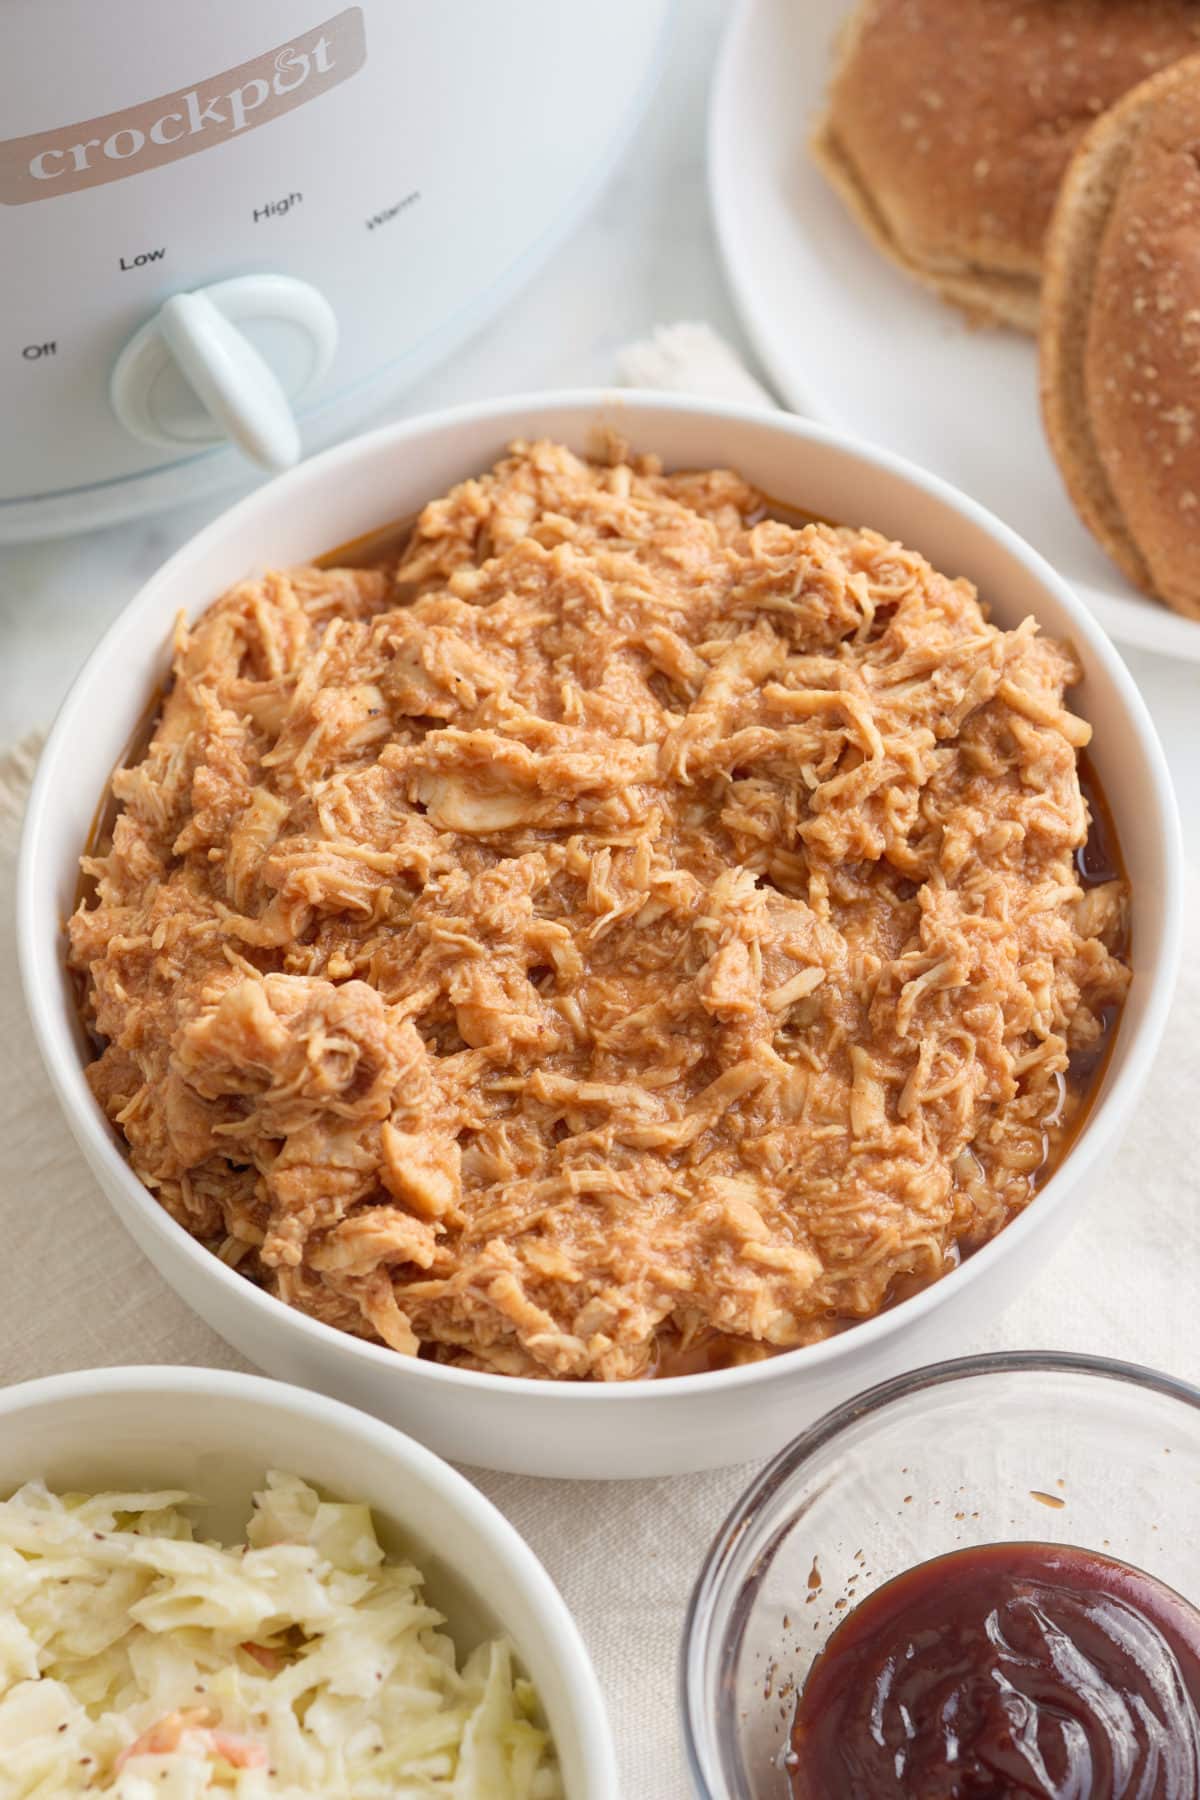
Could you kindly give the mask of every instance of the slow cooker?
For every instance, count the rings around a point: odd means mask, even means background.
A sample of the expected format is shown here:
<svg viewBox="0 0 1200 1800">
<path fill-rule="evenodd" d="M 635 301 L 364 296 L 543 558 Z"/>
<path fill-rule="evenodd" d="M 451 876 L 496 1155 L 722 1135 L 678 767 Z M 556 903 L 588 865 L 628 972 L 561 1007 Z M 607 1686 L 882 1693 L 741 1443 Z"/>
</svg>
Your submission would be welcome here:
<svg viewBox="0 0 1200 1800">
<path fill-rule="evenodd" d="M 374 0 L 333 11 L 328 0 L 207 0 L 205 5 L 161 7 L 143 0 L 9 0 L 0 88 L 0 216 L 4 345 L 0 369 L 0 541 L 101 525 L 235 483 L 252 465 L 277 470 L 334 438 L 453 349 L 518 289 L 574 221 L 617 157 L 654 79 L 668 0 Z"/>
</svg>

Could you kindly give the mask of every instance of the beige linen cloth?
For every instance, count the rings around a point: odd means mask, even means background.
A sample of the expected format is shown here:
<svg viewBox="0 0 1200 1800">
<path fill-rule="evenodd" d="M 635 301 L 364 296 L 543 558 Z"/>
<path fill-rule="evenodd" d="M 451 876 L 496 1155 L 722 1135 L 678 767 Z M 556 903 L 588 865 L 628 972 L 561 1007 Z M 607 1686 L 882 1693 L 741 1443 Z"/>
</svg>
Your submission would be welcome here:
<svg viewBox="0 0 1200 1800">
<path fill-rule="evenodd" d="M 111 1214 L 76 1150 L 44 1077 L 25 1014 L 15 963 L 12 891 L 16 844 L 35 752 L 27 745 L 0 757 L 0 1376 L 5 1383 L 78 1367 L 141 1362 L 197 1363 L 239 1368 L 241 1360 L 167 1288 Z M 1194 880 L 1183 974 L 1171 1025 L 1136 1123 L 1095 1193 L 1075 1234 L 993 1328 L 962 1344 L 963 1352 L 1000 1347 L 1053 1347 L 1104 1352 L 1150 1363 L 1200 1381 L 1200 1329 L 1196 1315 L 1200 1227 L 1197 1113 L 1200 1096 L 1200 947 Z M 568 1483 L 473 1471 L 470 1475 L 514 1523 L 547 1566 L 581 1627 L 605 1689 L 621 1754 L 626 1800 L 686 1800 L 690 1792 L 680 1740 L 676 1694 L 678 1643 L 687 1598 L 707 1546 L 752 1471 L 746 1468 L 652 1482 Z"/>
</svg>

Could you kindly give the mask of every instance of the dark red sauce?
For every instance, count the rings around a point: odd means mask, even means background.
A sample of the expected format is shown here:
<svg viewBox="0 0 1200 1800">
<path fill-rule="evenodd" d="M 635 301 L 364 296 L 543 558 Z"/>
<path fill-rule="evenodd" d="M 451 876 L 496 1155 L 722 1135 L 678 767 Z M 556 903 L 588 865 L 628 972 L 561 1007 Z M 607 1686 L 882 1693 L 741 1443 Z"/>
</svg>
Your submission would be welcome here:
<svg viewBox="0 0 1200 1800">
<path fill-rule="evenodd" d="M 847 1616 L 813 1666 L 796 1707 L 788 1765 L 794 1800 L 1194 1800 L 1200 1795 L 1200 1612 L 1163 1584 L 1124 1563 L 1075 1547 L 1030 1543 L 1003 1543 L 961 1551 L 917 1566 L 879 1589 Z"/>
</svg>

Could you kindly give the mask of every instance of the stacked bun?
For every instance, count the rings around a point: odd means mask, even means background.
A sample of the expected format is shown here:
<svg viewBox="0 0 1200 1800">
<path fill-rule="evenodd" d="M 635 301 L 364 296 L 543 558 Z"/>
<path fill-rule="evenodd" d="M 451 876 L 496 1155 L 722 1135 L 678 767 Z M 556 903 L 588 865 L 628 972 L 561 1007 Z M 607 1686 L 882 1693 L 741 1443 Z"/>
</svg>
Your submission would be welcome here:
<svg viewBox="0 0 1200 1800">
<path fill-rule="evenodd" d="M 1200 49 L 1200 7 L 1195 0 L 864 0 L 845 28 L 825 114 L 818 125 L 813 147 L 824 169 L 879 247 L 897 263 L 976 319 L 1037 331 L 1044 239 L 1063 174 L 1082 136 L 1098 116 L 1146 76 Z"/>
<path fill-rule="evenodd" d="M 981 323 L 1003 323 L 1039 334 L 1043 419 L 1068 490 L 1084 522 L 1132 581 L 1182 612 L 1200 618 L 1200 0 L 864 0 L 845 27 L 828 103 L 813 140 L 817 158 L 876 243 L 894 261 Z"/>
</svg>

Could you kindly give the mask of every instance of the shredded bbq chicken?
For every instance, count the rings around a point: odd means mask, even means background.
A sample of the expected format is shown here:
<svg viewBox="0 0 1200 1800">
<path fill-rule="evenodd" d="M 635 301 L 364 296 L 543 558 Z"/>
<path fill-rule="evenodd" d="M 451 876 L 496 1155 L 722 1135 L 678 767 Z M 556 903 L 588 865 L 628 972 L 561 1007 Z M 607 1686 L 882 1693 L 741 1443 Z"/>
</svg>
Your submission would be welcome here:
<svg viewBox="0 0 1200 1800">
<path fill-rule="evenodd" d="M 1128 982 L 1123 884 L 1082 887 L 1075 859 L 1090 830 L 1076 762 L 1090 730 L 1062 704 L 1077 664 L 1029 620 L 1010 633 L 990 625 L 973 589 L 871 531 L 777 522 L 759 494 L 726 470 L 666 477 L 652 459 L 592 466 L 552 443 L 531 443 L 424 509 L 397 566 L 371 570 L 303 568 L 243 583 L 177 636 L 173 683 L 147 751 L 115 776 L 112 846 L 83 864 L 95 887 L 70 923 L 71 961 L 85 975 L 88 1022 L 102 1047 L 90 1077 L 141 1178 L 185 1229 L 283 1301 L 362 1337 L 480 1370 L 558 1378 L 637 1378 L 712 1340 L 747 1358 L 819 1339 L 939 1276 L 1027 1205 L 1085 1098 L 1071 1070 L 1094 1055 Z"/>
</svg>

